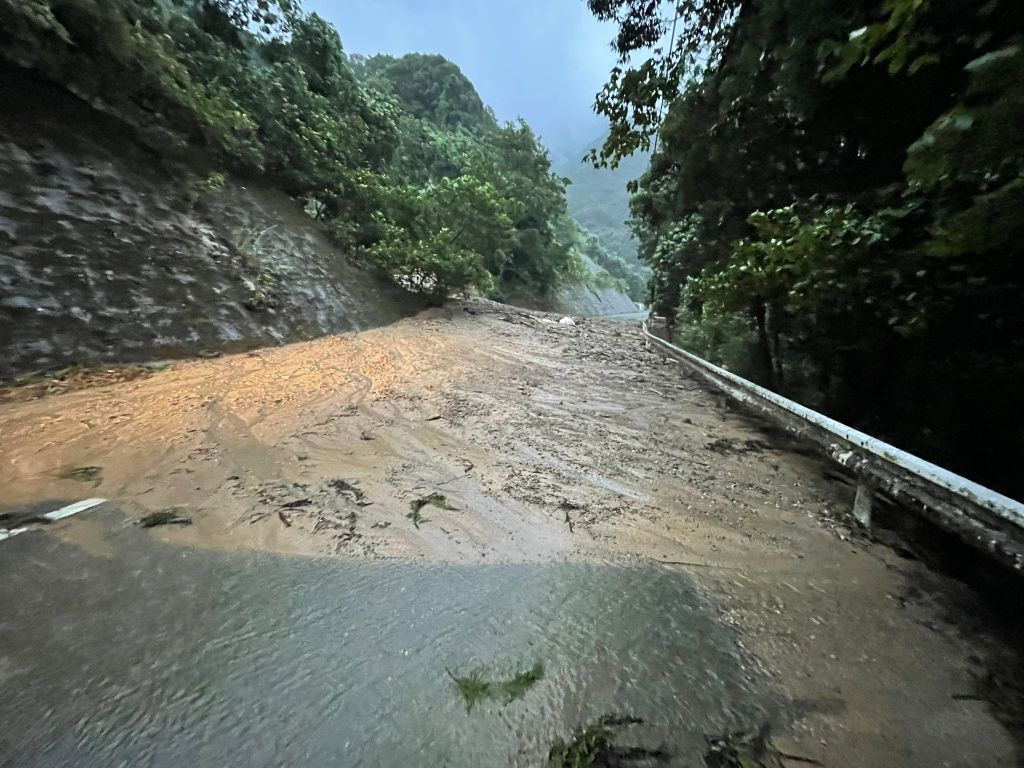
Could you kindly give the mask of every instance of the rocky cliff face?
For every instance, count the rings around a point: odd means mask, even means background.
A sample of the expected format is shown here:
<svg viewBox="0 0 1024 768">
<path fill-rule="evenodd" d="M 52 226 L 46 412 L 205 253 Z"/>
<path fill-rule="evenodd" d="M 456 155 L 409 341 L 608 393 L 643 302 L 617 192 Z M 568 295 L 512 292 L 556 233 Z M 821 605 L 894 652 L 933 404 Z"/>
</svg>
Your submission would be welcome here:
<svg viewBox="0 0 1024 768">
<path fill-rule="evenodd" d="M 202 175 L 165 164 L 137 143 L 128 128 L 56 88 L 6 76 L 0 86 L 0 322 L 0 376 L 76 363 L 145 360 L 274 344 L 390 322 L 415 306 L 409 297 L 381 281 L 340 253 L 293 201 L 278 193 L 229 181 L 221 185 L 203 184 Z"/>
<path fill-rule="evenodd" d="M 201 173 L 162 160 L 136 140 L 130 128 L 57 88 L 3 70 L 0 89 L 0 378 L 70 365 L 141 361 L 247 349 L 384 324 L 418 308 L 417 301 L 341 253 L 295 202 L 280 193 L 230 180 L 213 184 Z M 618 291 L 595 291 L 581 284 L 565 290 L 544 308 L 569 314 L 604 314 L 633 311 L 632 302 Z"/>
<path fill-rule="evenodd" d="M 639 312 L 637 306 L 627 295 L 616 289 L 610 288 L 593 288 L 584 284 L 576 284 L 562 288 L 553 304 L 553 311 L 569 315 L 598 316 L 629 314 Z"/>
<path fill-rule="evenodd" d="M 598 288 L 585 284 L 575 284 L 561 288 L 554 302 L 554 310 L 569 314 L 590 316 L 613 315 L 638 312 L 637 305 L 623 292 L 615 288 Z M 588 257 L 584 256 L 584 262 L 594 274 L 601 268 Z"/>
<path fill-rule="evenodd" d="M 639 310 L 637 306 L 624 292 L 612 287 L 601 288 L 585 283 L 576 283 L 563 286 L 551 296 L 538 297 L 519 292 L 514 292 L 504 298 L 508 303 L 534 310 L 581 316 L 599 316 L 633 314 Z M 584 263 L 591 273 L 596 274 L 600 269 L 589 257 L 583 256 Z"/>
</svg>

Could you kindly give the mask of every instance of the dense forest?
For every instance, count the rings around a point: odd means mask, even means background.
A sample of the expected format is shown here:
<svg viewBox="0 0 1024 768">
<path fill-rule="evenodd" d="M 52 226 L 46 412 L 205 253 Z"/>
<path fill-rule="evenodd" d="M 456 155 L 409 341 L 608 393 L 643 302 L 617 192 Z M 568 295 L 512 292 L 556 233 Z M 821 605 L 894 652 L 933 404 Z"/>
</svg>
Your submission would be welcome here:
<svg viewBox="0 0 1024 768">
<path fill-rule="evenodd" d="M 1024 496 L 1019 466 L 1024 457 L 1024 306 L 1024 6 L 1017 0 L 969 3 L 938 0 L 679 0 L 676 19 L 657 16 L 658 5 L 634 0 L 588 0 L 593 12 L 620 25 L 615 45 L 622 57 L 596 105 L 612 124 L 609 138 L 592 159 L 612 166 L 635 150 L 658 146 L 631 202 L 642 257 L 654 268 L 650 300 L 682 343 L 778 390 L 1018 497 Z"/>
<path fill-rule="evenodd" d="M 553 173 L 546 150 L 525 122 L 500 124 L 456 65 L 440 56 L 348 57 L 336 29 L 317 15 L 305 15 L 293 0 L 0 0 L 0 45 L 7 62 L 61 84 L 83 98 L 133 125 L 142 140 L 162 155 L 204 168 L 208 184 L 217 184 L 224 172 L 265 180 L 300 201 L 340 245 L 411 290 L 439 302 L 451 293 L 472 289 L 500 300 L 509 291 L 544 298 L 566 282 L 626 286 L 607 272 L 587 269 L 585 255 L 600 263 L 604 251 L 566 215 L 565 180 Z"/>
</svg>

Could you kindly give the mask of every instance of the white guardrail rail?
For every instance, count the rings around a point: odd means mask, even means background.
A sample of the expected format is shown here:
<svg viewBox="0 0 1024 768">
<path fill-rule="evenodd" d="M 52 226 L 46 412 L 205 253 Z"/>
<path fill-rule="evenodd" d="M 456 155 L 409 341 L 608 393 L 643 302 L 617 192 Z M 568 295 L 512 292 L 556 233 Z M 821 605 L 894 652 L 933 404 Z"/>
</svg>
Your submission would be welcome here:
<svg viewBox="0 0 1024 768">
<path fill-rule="evenodd" d="M 1024 504 L 989 489 L 803 406 L 712 364 L 652 334 L 644 321 L 642 328 L 645 339 L 657 346 L 662 353 L 682 363 L 712 385 L 755 412 L 777 423 L 800 439 L 813 444 L 828 457 L 851 471 L 859 480 L 853 513 L 862 524 L 869 525 L 872 499 L 876 493 L 881 493 L 904 505 L 908 505 L 939 526 L 955 534 L 967 543 L 988 553 L 1019 572 L 1024 571 Z"/>
</svg>

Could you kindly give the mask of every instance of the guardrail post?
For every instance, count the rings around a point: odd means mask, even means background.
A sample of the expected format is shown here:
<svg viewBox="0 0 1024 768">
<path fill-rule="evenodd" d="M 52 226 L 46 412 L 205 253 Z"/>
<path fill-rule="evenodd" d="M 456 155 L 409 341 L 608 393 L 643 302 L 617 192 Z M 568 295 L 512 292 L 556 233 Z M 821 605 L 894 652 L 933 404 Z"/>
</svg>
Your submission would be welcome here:
<svg viewBox="0 0 1024 768">
<path fill-rule="evenodd" d="M 871 516 L 874 492 L 875 489 L 871 483 L 862 479 L 858 482 L 853 509 L 853 514 L 858 523 L 866 528 L 870 528 L 871 524 Z"/>
<path fill-rule="evenodd" d="M 643 335 L 652 348 L 678 361 L 703 378 L 706 383 L 730 396 L 759 415 L 766 416 L 856 474 L 858 482 L 853 514 L 861 525 L 869 526 L 876 493 L 900 502 L 913 502 L 911 508 L 968 543 L 996 557 L 1019 572 L 1024 573 L 1024 504 L 978 484 L 810 409 L 738 376 L 652 334 L 644 322 Z"/>
</svg>

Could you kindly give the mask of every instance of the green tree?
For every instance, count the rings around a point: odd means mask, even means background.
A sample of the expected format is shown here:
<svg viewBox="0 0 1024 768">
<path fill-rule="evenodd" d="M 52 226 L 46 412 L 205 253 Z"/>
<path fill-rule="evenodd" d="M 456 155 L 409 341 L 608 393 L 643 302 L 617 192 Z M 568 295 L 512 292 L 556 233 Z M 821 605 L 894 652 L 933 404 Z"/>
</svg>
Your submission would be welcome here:
<svg viewBox="0 0 1024 768">
<path fill-rule="evenodd" d="M 383 81 L 389 84 L 405 109 L 414 117 L 427 120 L 436 125 L 446 128 L 464 127 L 477 131 L 497 127 L 493 116 L 487 109 L 472 83 L 454 63 L 438 55 L 408 54 L 399 58 L 383 55 L 371 57 L 360 65 L 361 75 L 371 82 Z"/>
<path fill-rule="evenodd" d="M 389 218 L 381 222 L 383 237 L 370 251 L 379 263 L 395 274 L 401 283 L 413 291 L 427 295 L 433 302 L 442 302 L 451 293 L 474 288 L 485 294 L 494 288 L 492 275 L 500 272 L 516 237 L 513 222 L 506 211 L 507 202 L 491 184 L 468 175 L 455 179 L 445 179 L 420 189 L 396 187 L 387 190 Z"/>
<path fill-rule="evenodd" d="M 1024 111 L 1024 5 L 1006 0 L 960 5 L 938 0 L 778 0 L 675 3 L 683 30 L 672 45 L 664 46 L 671 19 L 659 17 L 659 5 L 632 0 L 591 0 L 595 13 L 621 24 L 616 46 L 624 58 L 598 100 L 598 109 L 610 119 L 610 138 L 592 159 L 613 164 L 657 134 L 660 142 L 630 204 L 641 255 L 652 265 L 652 306 L 672 322 L 679 318 L 677 334 L 750 355 L 744 370 L 835 415 L 1001 488 L 1021 492 L 1011 467 L 1024 458 L 1024 428 L 1014 394 L 1024 382 L 1024 314 L 1017 310 L 1024 285 Z M 652 44 L 654 55 L 628 64 L 624 57 Z M 744 344 L 733 344 L 715 329 L 731 329 Z"/>
</svg>

